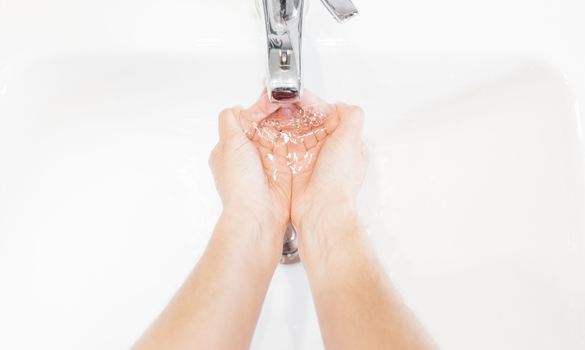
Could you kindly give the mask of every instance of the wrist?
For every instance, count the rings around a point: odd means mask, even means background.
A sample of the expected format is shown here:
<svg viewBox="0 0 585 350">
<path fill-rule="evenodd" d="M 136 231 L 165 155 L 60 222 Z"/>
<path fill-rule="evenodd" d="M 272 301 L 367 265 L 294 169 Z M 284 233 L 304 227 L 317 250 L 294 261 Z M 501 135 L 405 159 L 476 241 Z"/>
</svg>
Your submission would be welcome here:
<svg viewBox="0 0 585 350">
<path fill-rule="evenodd" d="M 284 232 L 289 221 L 288 211 L 274 206 L 267 207 L 257 202 L 251 202 L 243 204 L 241 201 L 234 203 L 224 203 L 220 220 L 245 224 L 251 226 L 258 226 L 258 231 L 263 233 L 266 238 L 272 233 L 273 238 L 282 240 Z M 285 211 L 288 215 L 282 215 Z"/>
<path fill-rule="evenodd" d="M 318 231 L 312 232 L 305 232 L 304 239 L 299 244 L 299 255 L 311 280 L 331 277 L 336 270 L 347 270 L 344 266 L 349 263 L 355 262 L 357 257 L 364 255 L 368 248 L 367 238 L 359 219 L 350 219 L 341 221 L 339 226 L 335 226 L 331 231 L 322 232 Z"/>
<path fill-rule="evenodd" d="M 282 239 L 286 226 L 270 220 L 258 220 L 253 216 L 241 211 L 224 210 L 221 215 L 214 231 L 212 239 L 221 242 L 232 255 L 243 261 L 251 263 L 261 269 L 267 268 L 272 270 L 276 265 L 280 257 L 282 250 Z"/>
<path fill-rule="evenodd" d="M 306 214 L 302 217 L 296 218 L 293 222 L 299 234 L 299 252 L 302 260 L 306 265 L 314 263 L 322 266 L 331 257 L 333 252 L 337 251 L 349 242 L 354 242 L 357 240 L 363 240 L 364 236 L 363 228 L 356 209 L 350 205 L 337 205 L 329 207 L 325 210 L 316 210 Z"/>
<path fill-rule="evenodd" d="M 319 201 L 308 199 L 302 199 L 303 205 L 294 207 L 291 216 L 291 220 L 295 227 L 298 231 L 307 232 L 307 238 L 313 237 L 317 235 L 324 239 L 328 236 L 327 232 L 334 231 L 351 223 L 359 220 L 356 208 L 352 201 L 339 199 L 323 201 Z"/>
</svg>

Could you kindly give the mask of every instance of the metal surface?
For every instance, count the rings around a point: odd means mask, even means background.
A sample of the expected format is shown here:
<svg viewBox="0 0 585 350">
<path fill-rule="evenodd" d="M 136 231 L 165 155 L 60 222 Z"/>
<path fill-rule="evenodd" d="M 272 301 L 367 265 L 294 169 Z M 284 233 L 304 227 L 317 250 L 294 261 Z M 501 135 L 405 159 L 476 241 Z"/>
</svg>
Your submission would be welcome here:
<svg viewBox="0 0 585 350">
<path fill-rule="evenodd" d="M 336 20 L 340 23 L 345 21 L 358 14 L 358 10 L 357 9 L 351 0 L 321 0 L 323 4 Z"/>
<path fill-rule="evenodd" d="M 289 223 L 285 235 L 283 242 L 283 250 L 282 255 L 280 261 L 281 264 L 290 264 L 299 263 L 300 259 L 298 252 L 297 234 L 295 229 L 291 222 Z"/>
<path fill-rule="evenodd" d="M 301 64 L 302 60 L 302 28 L 304 0 L 263 0 L 264 14 L 264 19 L 266 27 L 268 64 L 268 70 L 267 89 L 270 100 L 275 103 L 294 103 L 301 98 L 303 89 Z M 324 5 L 338 22 L 342 22 L 358 14 L 357 10 L 350 0 L 322 0 Z"/>
</svg>

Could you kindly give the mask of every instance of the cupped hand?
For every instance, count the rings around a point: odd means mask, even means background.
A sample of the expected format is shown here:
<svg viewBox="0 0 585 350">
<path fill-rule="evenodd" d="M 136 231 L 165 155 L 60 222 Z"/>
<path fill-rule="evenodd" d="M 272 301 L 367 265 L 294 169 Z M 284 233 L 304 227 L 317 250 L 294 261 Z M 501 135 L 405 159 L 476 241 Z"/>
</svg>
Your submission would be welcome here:
<svg viewBox="0 0 585 350">
<path fill-rule="evenodd" d="M 273 240 L 282 243 L 282 238 L 289 220 L 291 196 L 291 181 L 290 172 L 284 158 L 274 155 L 267 149 L 260 147 L 250 139 L 246 133 L 254 123 L 265 118 L 276 110 L 278 106 L 271 104 L 265 92 L 256 103 L 248 109 L 234 108 L 221 111 L 219 118 L 219 142 L 212 152 L 209 162 L 224 209 L 224 215 L 235 216 L 240 220 L 250 220 L 260 227 L 261 235 L 258 239 L 265 240 Z M 274 171 L 280 171 L 279 176 L 275 176 Z"/>
<path fill-rule="evenodd" d="M 212 153 L 210 163 L 224 207 L 224 212 L 250 218 L 262 227 L 263 235 L 260 239 L 272 239 L 281 243 L 286 226 L 290 219 L 300 234 L 300 241 L 307 251 L 326 241 L 333 231 L 341 224 L 356 217 L 355 200 L 364 177 L 367 161 L 366 151 L 361 138 L 364 112 L 358 107 L 341 104 L 328 104 L 307 92 L 301 101 L 294 105 L 277 105 L 269 102 L 266 93 L 249 109 L 225 109 L 220 115 L 219 125 L 220 141 Z M 322 124 L 302 130 L 302 136 L 291 139 L 295 131 L 262 126 L 267 119 L 278 122 L 294 119 L 297 112 L 314 111 L 324 119 Z"/>
<path fill-rule="evenodd" d="M 342 231 L 344 226 L 353 225 L 357 219 L 356 198 L 364 178 L 367 166 L 367 151 L 362 139 L 362 134 L 364 114 L 361 108 L 340 103 L 329 107 L 327 117 L 334 126 L 327 136 L 314 149 L 316 156 L 316 161 L 308 171 L 293 178 L 293 185 L 291 211 L 291 220 L 299 232 L 301 259 L 313 250 L 327 249 L 327 245 L 339 238 L 338 233 Z M 327 105 L 321 101 L 319 105 Z"/>
</svg>

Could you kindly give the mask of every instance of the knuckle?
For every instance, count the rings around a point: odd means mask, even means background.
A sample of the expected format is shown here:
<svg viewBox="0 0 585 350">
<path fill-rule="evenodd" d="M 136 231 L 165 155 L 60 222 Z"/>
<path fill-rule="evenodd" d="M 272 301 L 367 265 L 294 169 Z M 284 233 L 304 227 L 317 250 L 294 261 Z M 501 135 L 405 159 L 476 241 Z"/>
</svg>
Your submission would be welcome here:
<svg viewBox="0 0 585 350">
<path fill-rule="evenodd" d="M 362 142 L 361 150 L 361 154 L 363 158 L 367 161 L 368 161 L 370 157 L 370 153 L 368 147 L 363 143 Z"/>
<path fill-rule="evenodd" d="M 231 116 L 232 112 L 232 110 L 228 108 L 226 108 L 221 111 L 219 115 L 219 122 L 220 124 L 224 122 Z"/>
<path fill-rule="evenodd" d="M 232 113 L 232 109 L 230 108 L 226 108 L 222 109 L 219 115 L 221 119 L 222 118 L 225 117 L 231 114 Z"/>
<path fill-rule="evenodd" d="M 363 126 L 364 120 L 364 116 L 365 114 L 363 109 L 359 106 L 355 105 L 351 105 L 339 104 L 341 118 L 346 120 L 348 124 L 360 128 Z"/>
<path fill-rule="evenodd" d="M 355 105 L 349 106 L 350 112 L 357 123 L 359 123 L 359 125 L 363 125 L 365 113 L 362 107 Z"/>
<path fill-rule="evenodd" d="M 208 163 L 211 168 L 214 168 L 215 164 L 216 164 L 219 152 L 219 144 L 215 146 L 211 152 L 210 157 L 209 155 Z"/>
<path fill-rule="evenodd" d="M 353 114 L 360 115 L 358 116 L 363 117 L 364 112 L 363 108 L 357 105 L 352 105 L 348 107 Z"/>
<path fill-rule="evenodd" d="M 209 157 L 208 162 L 208 164 L 209 168 L 213 169 L 215 164 L 215 158 L 213 154 Z"/>
</svg>

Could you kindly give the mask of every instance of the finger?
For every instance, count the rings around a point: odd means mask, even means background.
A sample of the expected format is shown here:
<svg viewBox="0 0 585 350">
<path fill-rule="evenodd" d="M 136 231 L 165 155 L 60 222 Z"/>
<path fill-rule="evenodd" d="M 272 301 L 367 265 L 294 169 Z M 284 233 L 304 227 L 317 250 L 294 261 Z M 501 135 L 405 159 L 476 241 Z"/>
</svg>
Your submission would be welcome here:
<svg viewBox="0 0 585 350">
<path fill-rule="evenodd" d="M 321 99 L 316 95 L 308 90 L 304 90 L 302 99 L 296 104 L 302 109 L 311 111 L 320 112 L 325 114 L 329 114 L 332 110 L 334 106 Z"/>
<path fill-rule="evenodd" d="M 335 106 L 321 99 L 313 93 L 311 91 L 305 90 L 303 97 L 299 103 L 297 104 L 302 110 L 315 113 L 318 115 L 320 114 L 324 117 L 323 125 L 315 128 L 313 131 L 317 141 L 325 139 L 327 135 L 333 133 L 338 123 L 338 117 L 335 112 Z M 313 142 L 311 138 L 310 142 Z"/>
<path fill-rule="evenodd" d="M 342 140 L 346 140 L 361 141 L 364 119 L 364 112 L 360 107 L 343 104 L 340 103 L 336 105 L 337 114 L 339 117 L 338 125 L 334 132 L 334 135 Z"/>
<path fill-rule="evenodd" d="M 211 169 L 214 169 L 216 164 L 218 155 L 219 155 L 221 146 L 219 142 L 213 149 L 208 160 L 208 164 Z"/>
<path fill-rule="evenodd" d="M 292 175 L 288 164 L 283 156 L 278 155 L 286 152 L 286 145 L 279 143 L 276 144 L 273 152 L 264 148 L 258 148 L 262 165 L 265 173 L 270 181 L 274 183 L 290 183 L 290 178 Z M 277 149 L 282 148 L 280 151 Z M 290 184 L 289 187 L 289 192 L 290 190 Z"/>
<path fill-rule="evenodd" d="M 361 155 L 368 160 L 370 155 L 369 150 L 366 144 L 362 142 L 361 147 Z"/>
<path fill-rule="evenodd" d="M 307 133 L 302 140 L 306 149 L 309 150 L 316 146 L 318 142 L 318 140 L 315 132 L 309 132 L 311 133 Z"/>
<path fill-rule="evenodd" d="M 249 126 L 260 121 L 280 108 L 280 105 L 272 103 L 269 100 L 267 92 L 263 92 L 258 101 L 251 106 L 247 109 L 242 110 L 242 118 L 245 123 Z"/>
<path fill-rule="evenodd" d="M 331 113 L 329 117 L 325 120 L 323 127 L 324 133 L 327 135 L 331 135 L 336 129 L 339 123 L 339 117 L 338 113 Z"/>
<path fill-rule="evenodd" d="M 276 131 L 271 129 L 262 129 L 257 132 L 258 137 L 258 141 L 257 142 L 264 148 L 271 151 L 273 149 L 275 141 L 278 135 Z"/>
<path fill-rule="evenodd" d="M 218 124 L 219 134 L 220 141 L 225 141 L 235 136 L 243 133 L 242 125 L 239 121 L 239 115 L 241 114 L 241 110 L 237 108 L 233 108 L 231 109 L 226 109 L 221 112 L 219 116 L 219 120 Z"/>
<path fill-rule="evenodd" d="M 273 150 L 275 154 L 276 155 L 283 158 L 287 156 L 288 154 L 288 146 L 287 144 L 282 137 L 279 137 L 276 141 L 274 145 L 274 149 Z"/>
<path fill-rule="evenodd" d="M 318 127 L 314 132 L 315 138 L 316 136 L 317 141 L 321 141 L 325 139 L 327 135 L 326 128 L 324 127 Z"/>
</svg>

